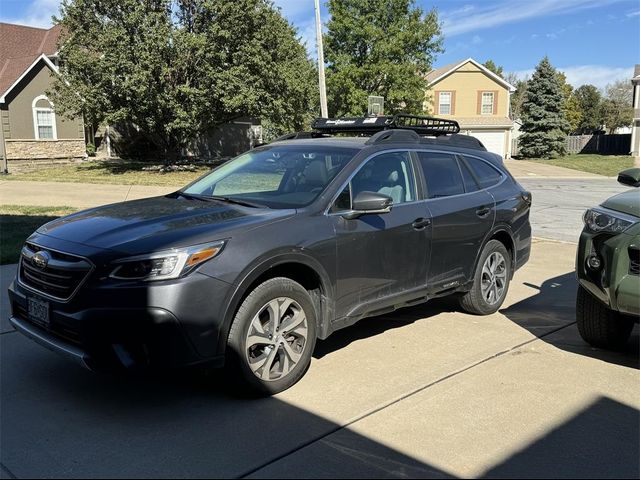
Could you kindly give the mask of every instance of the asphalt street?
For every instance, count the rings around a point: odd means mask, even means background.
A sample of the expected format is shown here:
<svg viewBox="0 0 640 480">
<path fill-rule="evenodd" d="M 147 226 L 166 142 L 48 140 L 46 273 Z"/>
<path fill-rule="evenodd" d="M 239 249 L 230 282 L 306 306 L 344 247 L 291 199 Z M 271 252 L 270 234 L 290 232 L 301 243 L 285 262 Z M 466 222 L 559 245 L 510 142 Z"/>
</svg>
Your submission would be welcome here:
<svg viewBox="0 0 640 480">
<path fill-rule="evenodd" d="M 518 178 L 519 182 L 533 194 L 531 217 L 533 236 L 563 241 L 577 243 L 581 231 L 583 227 L 582 216 L 586 209 L 598 205 L 614 194 L 621 193 L 631 188 L 618 184 L 615 178 L 600 177 L 600 178 L 561 179 L 549 178 Z"/>
<path fill-rule="evenodd" d="M 452 302 L 440 301 L 361 321 L 318 344 L 309 372 L 295 387 L 273 398 L 255 400 L 235 397 L 225 386 L 221 375 L 178 372 L 136 377 L 89 373 L 7 329 L 0 336 L 0 476 L 21 478 L 246 477 L 266 478 L 351 477 L 397 478 L 402 477 L 604 477 L 640 477 L 638 454 L 640 450 L 639 341 L 637 329 L 624 352 L 612 353 L 590 348 L 579 339 L 574 321 L 575 278 L 573 274 L 574 245 L 535 240 L 531 261 L 517 273 L 502 311 L 485 318 L 462 314 Z M 7 316 L 5 295 L 2 315 Z"/>
</svg>

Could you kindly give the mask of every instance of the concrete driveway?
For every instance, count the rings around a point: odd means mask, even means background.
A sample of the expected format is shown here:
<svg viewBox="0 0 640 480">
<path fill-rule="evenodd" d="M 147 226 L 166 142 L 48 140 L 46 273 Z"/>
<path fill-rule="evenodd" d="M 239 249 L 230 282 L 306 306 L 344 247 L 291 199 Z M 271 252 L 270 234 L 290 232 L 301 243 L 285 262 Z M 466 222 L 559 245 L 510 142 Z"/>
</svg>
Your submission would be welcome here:
<svg viewBox="0 0 640 480">
<path fill-rule="evenodd" d="M 625 352 L 611 353 L 587 347 L 578 336 L 574 322 L 575 280 L 573 274 L 574 245 L 536 241 L 531 262 L 515 276 L 506 304 L 500 312 L 485 318 L 461 314 L 451 302 L 441 301 L 366 320 L 318 344 L 310 370 L 299 384 L 276 397 L 252 401 L 230 395 L 217 374 L 206 376 L 181 372 L 145 377 L 120 377 L 86 372 L 13 332 L 0 334 L 1 411 L 0 454 L 3 476 L 28 477 L 369 477 L 640 477 L 640 404 L 639 341 L 637 328 Z"/>
</svg>

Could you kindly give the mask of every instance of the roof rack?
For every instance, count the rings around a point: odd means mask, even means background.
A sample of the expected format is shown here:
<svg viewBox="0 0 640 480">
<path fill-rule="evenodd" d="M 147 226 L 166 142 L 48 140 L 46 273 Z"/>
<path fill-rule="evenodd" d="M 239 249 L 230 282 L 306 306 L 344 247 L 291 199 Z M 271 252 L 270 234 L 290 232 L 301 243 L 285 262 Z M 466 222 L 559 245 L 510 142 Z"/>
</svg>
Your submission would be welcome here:
<svg viewBox="0 0 640 480">
<path fill-rule="evenodd" d="M 433 135 L 435 136 L 458 133 L 460 130 L 459 124 L 453 120 L 424 116 L 411 115 L 407 114 L 397 114 L 393 116 L 368 117 L 334 118 L 317 118 L 312 125 L 313 130 L 318 132 L 331 134 L 340 133 L 352 133 L 370 135 L 384 130 L 397 129 L 410 130 L 415 132 L 420 135 Z"/>
</svg>

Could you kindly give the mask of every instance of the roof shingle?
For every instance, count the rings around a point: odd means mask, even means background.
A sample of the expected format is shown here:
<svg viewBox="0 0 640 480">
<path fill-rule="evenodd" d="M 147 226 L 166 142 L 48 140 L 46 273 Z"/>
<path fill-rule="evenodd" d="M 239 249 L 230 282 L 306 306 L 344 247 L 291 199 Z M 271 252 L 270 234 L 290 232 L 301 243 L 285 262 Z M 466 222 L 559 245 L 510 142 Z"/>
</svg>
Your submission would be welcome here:
<svg viewBox="0 0 640 480">
<path fill-rule="evenodd" d="M 57 51 L 57 44 L 60 36 L 61 26 L 56 25 L 49 29 L 37 28 L 0 22 L 0 97 L 4 96 L 6 92 L 34 61 L 42 54 L 49 56 L 54 55 Z"/>
</svg>

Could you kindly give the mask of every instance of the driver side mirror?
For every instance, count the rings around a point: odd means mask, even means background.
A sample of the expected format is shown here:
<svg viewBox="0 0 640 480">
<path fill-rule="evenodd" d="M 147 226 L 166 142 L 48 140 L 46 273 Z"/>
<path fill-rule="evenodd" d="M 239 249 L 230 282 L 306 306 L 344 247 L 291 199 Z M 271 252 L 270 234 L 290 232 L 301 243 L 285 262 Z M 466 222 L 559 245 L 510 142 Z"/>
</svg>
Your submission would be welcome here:
<svg viewBox="0 0 640 480">
<path fill-rule="evenodd" d="M 634 187 L 640 187 L 640 168 L 632 168 L 623 171 L 619 173 L 617 181 L 622 184 Z"/>
<path fill-rule="evenodd" d="M 388 213 L 391 211 L 393 200 L 390 196 L 375 192 L 363 191 L 356 196 L 352 203 L 352 210 L 345 212 L 342 216 L 346 219 L 353 219 L 365 214 L 383 214 Z"/>
</svg>

